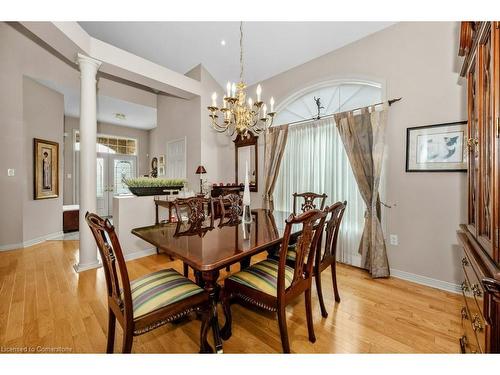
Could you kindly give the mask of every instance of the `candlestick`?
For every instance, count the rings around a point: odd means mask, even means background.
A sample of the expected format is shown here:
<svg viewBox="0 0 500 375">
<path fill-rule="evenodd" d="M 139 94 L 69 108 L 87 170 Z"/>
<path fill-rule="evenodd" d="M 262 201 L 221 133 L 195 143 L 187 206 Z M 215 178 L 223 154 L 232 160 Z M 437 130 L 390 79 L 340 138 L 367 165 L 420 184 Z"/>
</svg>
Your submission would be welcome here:
<svg viewBox="0 0 500 375">
<path fill-rule="evenodd" d="M 257 102 L 260 102 L 261 100 L 261 95 L 262 89 L 260 83 L 257 87 L 256 91 L 257 97 Z"/>
<path fill-rule="evenodd" d="M 217 102 L 216 104 L 217 97 L 217 93 L 215 92 L 213 92 L 212 97 L 212 105 L 213 107 L 217 107 Z"/>
<path fill-rule="evenodd" d="M 270 112 L 274 112 L 274 99 L 275 98 L 271 97 L 270 102 Z"/>
<path fill-rule="evenodd" d="M 227 97 L 230 97 L 231 95 L 231 84 L 228 80 L 226 88 L 227 90 Z"/>
</svg>

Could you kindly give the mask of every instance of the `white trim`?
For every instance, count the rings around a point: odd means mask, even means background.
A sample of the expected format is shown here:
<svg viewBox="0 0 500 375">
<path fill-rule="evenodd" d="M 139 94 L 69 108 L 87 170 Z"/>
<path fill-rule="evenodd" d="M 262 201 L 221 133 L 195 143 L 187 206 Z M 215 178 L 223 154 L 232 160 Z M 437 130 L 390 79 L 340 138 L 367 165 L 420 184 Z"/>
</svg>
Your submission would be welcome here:
<svg viewBox="0 0 500 375">
<path fill-rule="evenodd" d="M 82 265 L 78 264 L 74 264 L 73 267 L 74 271 L 77 273 L 78 273 L 92 269 L 96 269 L 102 267 L 102 263 L 98 260 L 97 261 L 89 264 Z"/>
<path fill-rule="evenodd" d="M 434 288 L 457 294 L 461 293 L 460 285 L 436 279 L 431 278 L 424 276 L 411 273 L 395 269 L 390 269 L 391 276 L 397 278 L 408 281 Z"/>
<path fill-rule="evenodd" d="M 23 249 L 49 240 L 61 240 L 64 238 L 64 234 L 61 230 L 57 232 L 38 237 L 19 243 L 4 245 L 0 245 L 0 251 L 6 251 L 19 249 Z"/>
<path fill-rule="evenodd" d="M 156 248 L 152 247 L 153 248 L 149 248 L 142 250 L 137 251 L 130 253 L 124 255 L 124 260 L 128 261 L 156 254 L 157 253 Z"/>
</svg>

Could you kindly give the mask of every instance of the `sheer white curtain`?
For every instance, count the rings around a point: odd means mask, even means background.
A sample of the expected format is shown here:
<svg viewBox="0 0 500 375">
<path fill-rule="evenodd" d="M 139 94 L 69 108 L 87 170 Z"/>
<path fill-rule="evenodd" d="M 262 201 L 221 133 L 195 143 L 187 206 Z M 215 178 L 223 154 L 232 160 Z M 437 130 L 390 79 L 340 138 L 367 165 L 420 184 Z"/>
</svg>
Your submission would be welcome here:
<svg viewBox="0 0 500 375">
<path fill-rule="evenodd" d="M 343 219 L 337 250 L 337 256 L 339 261 L 357 266 L 361 266 L 361 260 L 358 249 L 363 229 L 365 205 L 361 197 L 341 139 L 333 119 L 323 119 L 304 125 L 290 126 L 285 150 L 274 193 L 274 202 L 276 210 L 292 211 L 293 198 L 291 194 L 310 191 L 318 193 L 324 193 L 328 195 L 327 204 L 331 204 L 337 201 L 347 201 L 347 207 Z"/>
</svg>

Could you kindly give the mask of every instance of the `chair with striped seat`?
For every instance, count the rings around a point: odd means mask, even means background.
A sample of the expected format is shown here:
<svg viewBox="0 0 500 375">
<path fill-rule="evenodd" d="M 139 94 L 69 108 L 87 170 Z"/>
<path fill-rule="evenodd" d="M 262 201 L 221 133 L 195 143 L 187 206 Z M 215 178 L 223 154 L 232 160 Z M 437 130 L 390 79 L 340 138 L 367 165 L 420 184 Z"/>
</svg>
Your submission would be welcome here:
<svg viewBox="0 0 500 375">
<path fill-rule="evenodd" d="M 337 202 L 325 209 L 328 215 L 325 225 L 324 233 L 325 237 L 325 241 L 319 241 L 314 266 L 314 275 L 322 316 L 326 318 L 328 315 L 325 306 L 322 293 L 321 274 L 324 270 L 330 267 L 335 300 L 337 303 L 340 302 L 340 297 L 337 284 L 336 271 L 336 253 L 338 237 L 343 216 L 347 205 L 347 201 L 342 202 Z"/>
<path fill-rule="evenodd" d="M 200 353 L 213 352 L 207 340 L 210 318 L 208 294 L 196 284 L 173 269 L 165 269 L 151 273 L 130 282 L 126 265 L 119 241 L 111 223 L 95 214 L 87 212 L 85 218 L 95 238 L 102 260 L 107 287 L 108 316 L 107 353 L 112 353 L 114 349 L 114 343 L 116 320 L 120 324 L 123 330 L 123 336 L 122 353 L 131 353 L 133 341 L 133 336 L 141 335 L 165 324 L 176 320 L 193 312 L 200 313 L 202 320 L 200 335 Z"/>
<path fill-rule="evenodd" d="M 298 260 L 293 267 L 286 265 L 286 251 L 280 250 L 279 259 L 268 259 L 257 263 L 225 279 L 221 299 L 226 319 L 225 324 L 221 332 L 221 337 L 226 341 L 232 334 L 232 321 L 230 303 L 237 301 L 245 305 L 254 306 L 270 311 L 277 312 L 283 352 L 290 353 L 290 348 L 287 330 L 285 308 L 293 299 L 304 293 L 305 297 L 307 323 L 309 340 L 314 343 L 316 339 L 314 333 L 311 306 L 311 294 L 312 270 L 315 252 L 325 222 L 326 214 L 319 210 L 311 210 L 298 216 L 291 215 L 287 220 L 281 246 L 281 249 L 287 249 L 291 235 L 292 226 L 297 225 L 301 226 L 302 230 L 297 240 L 296 252 Z M 308 259 L 306 263 L 303 259 Z"/>
</svg>

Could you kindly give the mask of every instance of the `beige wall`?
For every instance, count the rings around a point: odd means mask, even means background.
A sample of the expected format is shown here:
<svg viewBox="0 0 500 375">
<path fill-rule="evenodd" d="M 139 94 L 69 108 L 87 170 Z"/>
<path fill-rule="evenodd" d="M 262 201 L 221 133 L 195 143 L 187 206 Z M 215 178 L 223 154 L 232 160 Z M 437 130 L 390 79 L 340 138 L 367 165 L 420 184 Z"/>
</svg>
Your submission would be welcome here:
<svg viewBox="0 0 500 375">
<path fill-rule="evenodd" d="M 61 94 L 44 86 L 33 80 L 25 77 L 23 81 L 23 108 L 24 142 L 24 168 L 21 176 L 24 180 L 23 199 L 23 242 L 30 241 L 53 234 L 58 235 L 62 230 L 62 220 L 63 188 L 62 184 L 63 158 L 63 135 L 64 99 Z M 34 200 L 33 141 L 34 137 L 48 140 L 59 143 L 59 197 L 52 199 Z"/>
<path fill-rule="evenodd" d="M 453 283 L 459 283 L 459 260 L 455 233 L 459 224 L 465 221 L 466 175 L 462 173 L 405 173 L 405 146 L 406 128 L 416 126 L 466 120 L 465 89 L 459 84 L 457 56 L 458 46 L 458 23 L 405 22 L 396 25 L 262 82 L 265 95 L 273 95 L 279 103 L 298 90 L 322 81 L 338 78 L 364 78 L 381 82 L 385 88 L 387 98 L 404 97 L 401 101 L 390 108 L 388 121 L 386 177 L 387 185 L 385 201 L 395 206 L 386 212 L 388 233 L 399 235 L 399 246 L 387 245 L 391 268 L 406 272 Z M 263 179 L 259 176 L 262 188 Z M 255 195 L 260 200 L 260 193 Z"/>
<path fill-rule="evenodd" d="M 138 176 L 150 173 L 149 158 L 149 131 L 106 123 L 97 122 L 97 133 L 100 134 L 134 138 L 138 140 L 138 152 L 137 156 L 138 170 Z M 76 201 L 74 195 L 73 182 L 75 178 L 73 168 L 73 161 L 74 157 L 73 148 L 73 131 L 79 129 L 79 118 L 65 116 L 64 121 L 64 131 L 65 135 L 64 140 L 64 204 L 72 204 Z M 72 178 L 67 178 L 69 173 Z"/>
</svg>

